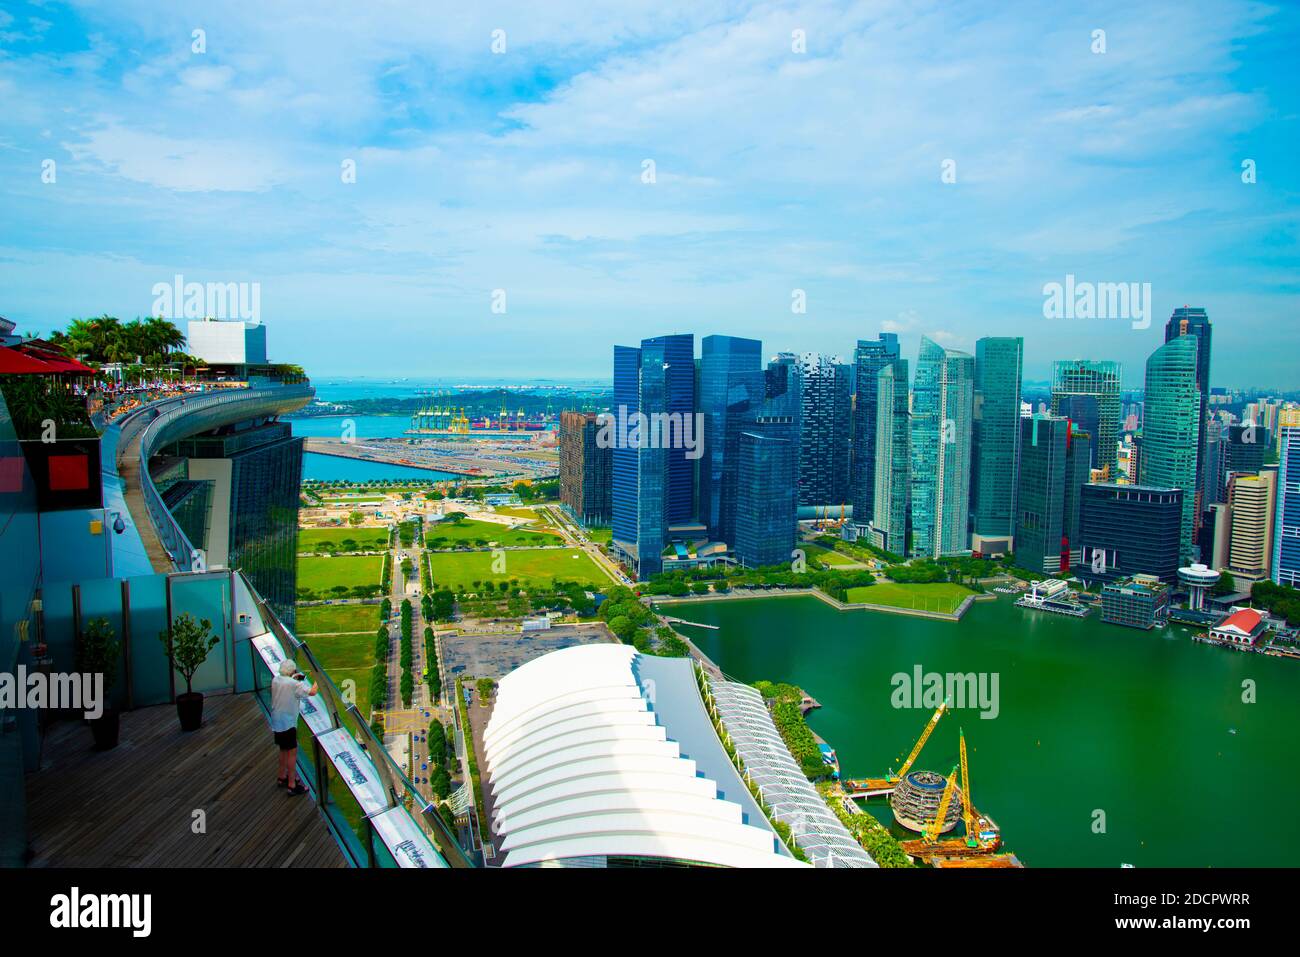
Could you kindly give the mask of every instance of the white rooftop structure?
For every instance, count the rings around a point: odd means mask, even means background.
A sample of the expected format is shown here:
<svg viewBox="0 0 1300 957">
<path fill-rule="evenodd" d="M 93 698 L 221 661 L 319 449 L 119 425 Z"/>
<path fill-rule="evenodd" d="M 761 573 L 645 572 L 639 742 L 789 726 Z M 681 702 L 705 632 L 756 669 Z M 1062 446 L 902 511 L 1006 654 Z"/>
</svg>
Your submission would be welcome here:
<svg viewBox="0 0 1300 957">
<path fill-rule="evenodd" d="M 266 327 L 259 321 L 228 320 L 207 318 L 198 320 L 192 320 L 188 322 L 186 351 L 210 364 L 225 365 L 263 365 L 267 362 Z"/>
<path fill-rule="evenodd" d="M 525 664 L 501 680 L 484 738 L 484 766 L 489 777 L 494 831 L 502 838 L 503 867 L 562 862 L 599 866 L 612 857 L 651 858 L 729 867 L 802 867 L 781 844 L 726 756 L 699 697 L 690 660 L 643 657 L 628 645 L 592 644 L 557 650 Z M 723 798 L 728 788 L 736 801 Z M 704 775 L 705 764 L 716 776 Z"/>
</svg>

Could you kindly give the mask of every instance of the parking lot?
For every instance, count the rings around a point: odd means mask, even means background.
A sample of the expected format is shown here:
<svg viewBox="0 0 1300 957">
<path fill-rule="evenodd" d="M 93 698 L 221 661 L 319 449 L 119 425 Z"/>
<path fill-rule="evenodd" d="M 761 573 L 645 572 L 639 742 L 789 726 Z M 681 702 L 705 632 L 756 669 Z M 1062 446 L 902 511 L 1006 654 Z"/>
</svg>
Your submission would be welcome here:
<svg viewBox="0 0 1300 957">
<path fill-rule="evenodd" d="M 520 634 L 517 625 L 502 624 L 503 631 L 487 634 L 445 635 L 440 638 L 445 669 L 450 678 L 465 677 L 500 679 L 523 664 L 549 652 L 581 644 L 616 641 L 603 624 L 579 625 L 559 625 L 543 631 Z"/>
</svg>

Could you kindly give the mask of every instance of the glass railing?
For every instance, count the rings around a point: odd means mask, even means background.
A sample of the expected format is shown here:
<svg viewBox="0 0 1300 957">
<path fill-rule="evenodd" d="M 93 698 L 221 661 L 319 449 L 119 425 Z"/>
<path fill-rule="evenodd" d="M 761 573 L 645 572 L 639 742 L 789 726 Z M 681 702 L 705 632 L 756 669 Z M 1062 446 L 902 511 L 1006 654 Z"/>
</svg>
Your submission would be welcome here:
<svg viewBox="0 0 1300 957">
<path fill-rule="evenodd" d="M 311 784 L 321 811 L 352 862 L 358 866 L 395 866 L 394 848 L 409 859 L 425 842 L 440 859 L 428 866 L 474 867 L 475 863 L 462 847 L 460 835 L 444 821 L 437 806 L 424 797 L 391 757 L 355 704 L 339 689 L 307 645 L 288 630 L 245 578 L 244 583 L 270 636 L 285 656 L 294 660 L 305 679 L 317 685 L 319 693 L 299 726 L 313 746 L 299 751 L 300 773 Z M 260 704 L 269 712 L 269 692 L 274 656 L 260 653 L 255 640 L 249 642 L 253 665 L 254 690 Z M 401 829 L 409 824 L 415 828 L 404 841 Z M 367 780 L 372 767 L 377 780 Z"/>
</svg>

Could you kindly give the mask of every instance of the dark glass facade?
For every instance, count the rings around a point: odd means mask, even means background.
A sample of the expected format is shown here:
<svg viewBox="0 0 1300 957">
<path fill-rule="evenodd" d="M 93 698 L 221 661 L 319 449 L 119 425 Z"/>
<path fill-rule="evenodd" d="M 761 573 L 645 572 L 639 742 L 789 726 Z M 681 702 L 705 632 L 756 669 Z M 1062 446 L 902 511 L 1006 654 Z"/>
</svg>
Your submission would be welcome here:
<svg viewBox="0 0 1300 957">
<path fill-rule="evenodd" d="M 1137 574 L 1151 574 L 1171 585 L 1177 580 L 1183 497 L 1182 489 L 1099 483 L 1091 483 L 1082 487 L 1080 501 L 1080 562 L 1074 572 L 1086 580 L 1117 580 Z"/>
<path fill-rule="evenodd" d="M 1020 420 L 1021 428 L 1020 466 L 1014 551 L 1017 565 L 1022 568 L 1057 575 L 1061 569 L 1062 544 L 1064 537 L 1065 488 L 1067 479 L 1067 448 L 1069 421 L 1063 417 L 1035 416 Z"/>
<path fill-rule="evenodd" d="M 858 340 L 854 357 L 856 395 L 853 416 L 853 446 L 851 491 L 855 523 L 864 527 L 870 522 L 874 514 L 875 476 L 877 458 L 875 454 L 878 374 L 883 366 L 899 358 L 900 352 L 897 334 L 883 333 L 875 340 Z"/>
<path fill-rule="evenodd" d="M 986 337 L 976 341 L 975 364 L 975 395 L 972 421 L 971 532 L 980 539 L 1008 538 L 1014 533 L 1017 463 L 1021 427 L 1020 419 L 1023 349 L 1023 339 L 1019 337 Z"/>
<path fill-rule="evenodd" d="M 612 446 L 602 447 L 598 440 L 599 425 L 596 414 L 564 410 L 561 414 L 558 437 L 561 492 L 561 502 L 576 519 L 587 525 L 603 525 L 609 522 L 612 509 Z"/>
<path fill-rule="evenodd" d="M 758 371 L 762 368 L 760 340 L 728 336 L 712 335 L 702 338 L 698 377 L 698 398 L 704 433 L 704 455 L 699 464 L 698 491 L 699 521 L 707 527 L 711 539 L 726 541 L 722 518 L 722 491 L 726 444 L 727 411 L 733 375 Z"/>
</svg>

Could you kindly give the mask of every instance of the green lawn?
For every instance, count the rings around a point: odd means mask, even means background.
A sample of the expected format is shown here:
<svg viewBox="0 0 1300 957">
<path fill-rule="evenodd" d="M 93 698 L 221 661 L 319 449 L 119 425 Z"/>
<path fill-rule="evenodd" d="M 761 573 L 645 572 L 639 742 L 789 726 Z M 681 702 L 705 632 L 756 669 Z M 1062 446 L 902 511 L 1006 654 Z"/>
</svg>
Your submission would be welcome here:
<svg viewBox="0 0 1300 957">
<path fill-rule="evenodd" d="M 853 559 L 834 550 L 807 542 L 800 542 L 797 547 L 802 548 L 805 552 L 808 563 L 814 566 L 820 561 L 832 566 L 856 564 Z"/>
<path fill-rule="evenodd" d="M 495 506 L 494 511 L 498 514 L 506 515 L 506 516 L 531 520 L 536 520 L 538 516 L 537 512 L 532 508 L 520 506 Z"/>
<path fill-rule="evenodd" d="M 473 544 L 477 539 L 505 546 L 518 546 L 560 544 L 560 539 L 556 534 L 539 530 L 523 529 L 511 530 L 505 525 L 468 519 L 464 519 L 454 523 L 445 521 L 429 524 L 426 529 L 426 540 L 431 548 L 446 548 L 465 543 Z M 434 540 L 440 537 L 447 541 L 439 543 Z"/>
<path fill-rule="evenodd" d="M 315 552 L 321 545 L 331 544 L 340 551 L 375 550 L 385 550 L 390 536 L 387 528 L 368 527 L 370 528 L 305 528 L 299 530 L 298 541 L 298 552 Z M 345 548 L 344 542 L 353 543 Z"/>
<path fill-rule="evenodd" d="M 492 572 L 493 556 L 489 551 L 457 554 L 435 553 L 429 555 L 435 587 L 448 587 L 458 591 L 475 591 L 474 580 L 482 582 L 518 579 L 521 587 L 526 589 L 531 585 L 549 585 L 555 580 L 573 581 L 602 588 L 610 584 L 608 577 L 603 574 L 586 554 L 576 549 L 526 550 L 504 552 L 506 565 L 503 575 Z"/>
<path fill-rule="evenodd" d="M 333 606 L 300 606 L 297 611 L 297 630 L 300 635 L 313 635 L 317 634 L 363 632 L 373 636 L 380 623 L 379 618 L 379 605 L 335 605 Z"/>
<path fill-rule="evenodd" d="M 963 599 L 973 593 L 969 588 L 953 583 L 902 583 L 882 582 L 875 585 L 848 589 L 847 600 L 850 604 L 860 602 L 898 607 L 923 609 L 952 613 Z"/>
<path fill-rule="evenodd" d="M 612 527 L 587 528 L 588 537 L 595 543 L 608 545 L 612 540 Z"/>
<path fill-rule="evenodd" d="M 371 671 L 374 663 L 375 628 L 366 633 L 353 635 L 306 635 L 306 640 L 316 658 L 338 688 L 346 693 L 345 682 L 350 680 L 355 683 L 355 700 L 360 713 L 368 718 L 370 712 L 369 689 Z M 312 609 L 299 608 L 298 613 L 301 622 L 303 612 Z"/>
<path fill-rule="evenodd" d="M 357 585 L 378 585 L 382 571 L 383 556 L 377 555 L 359 556 L 307 557 L 298 559 L 298 586 L 320 594 L 336 585 L 351 587 Z"/>
</svg>

